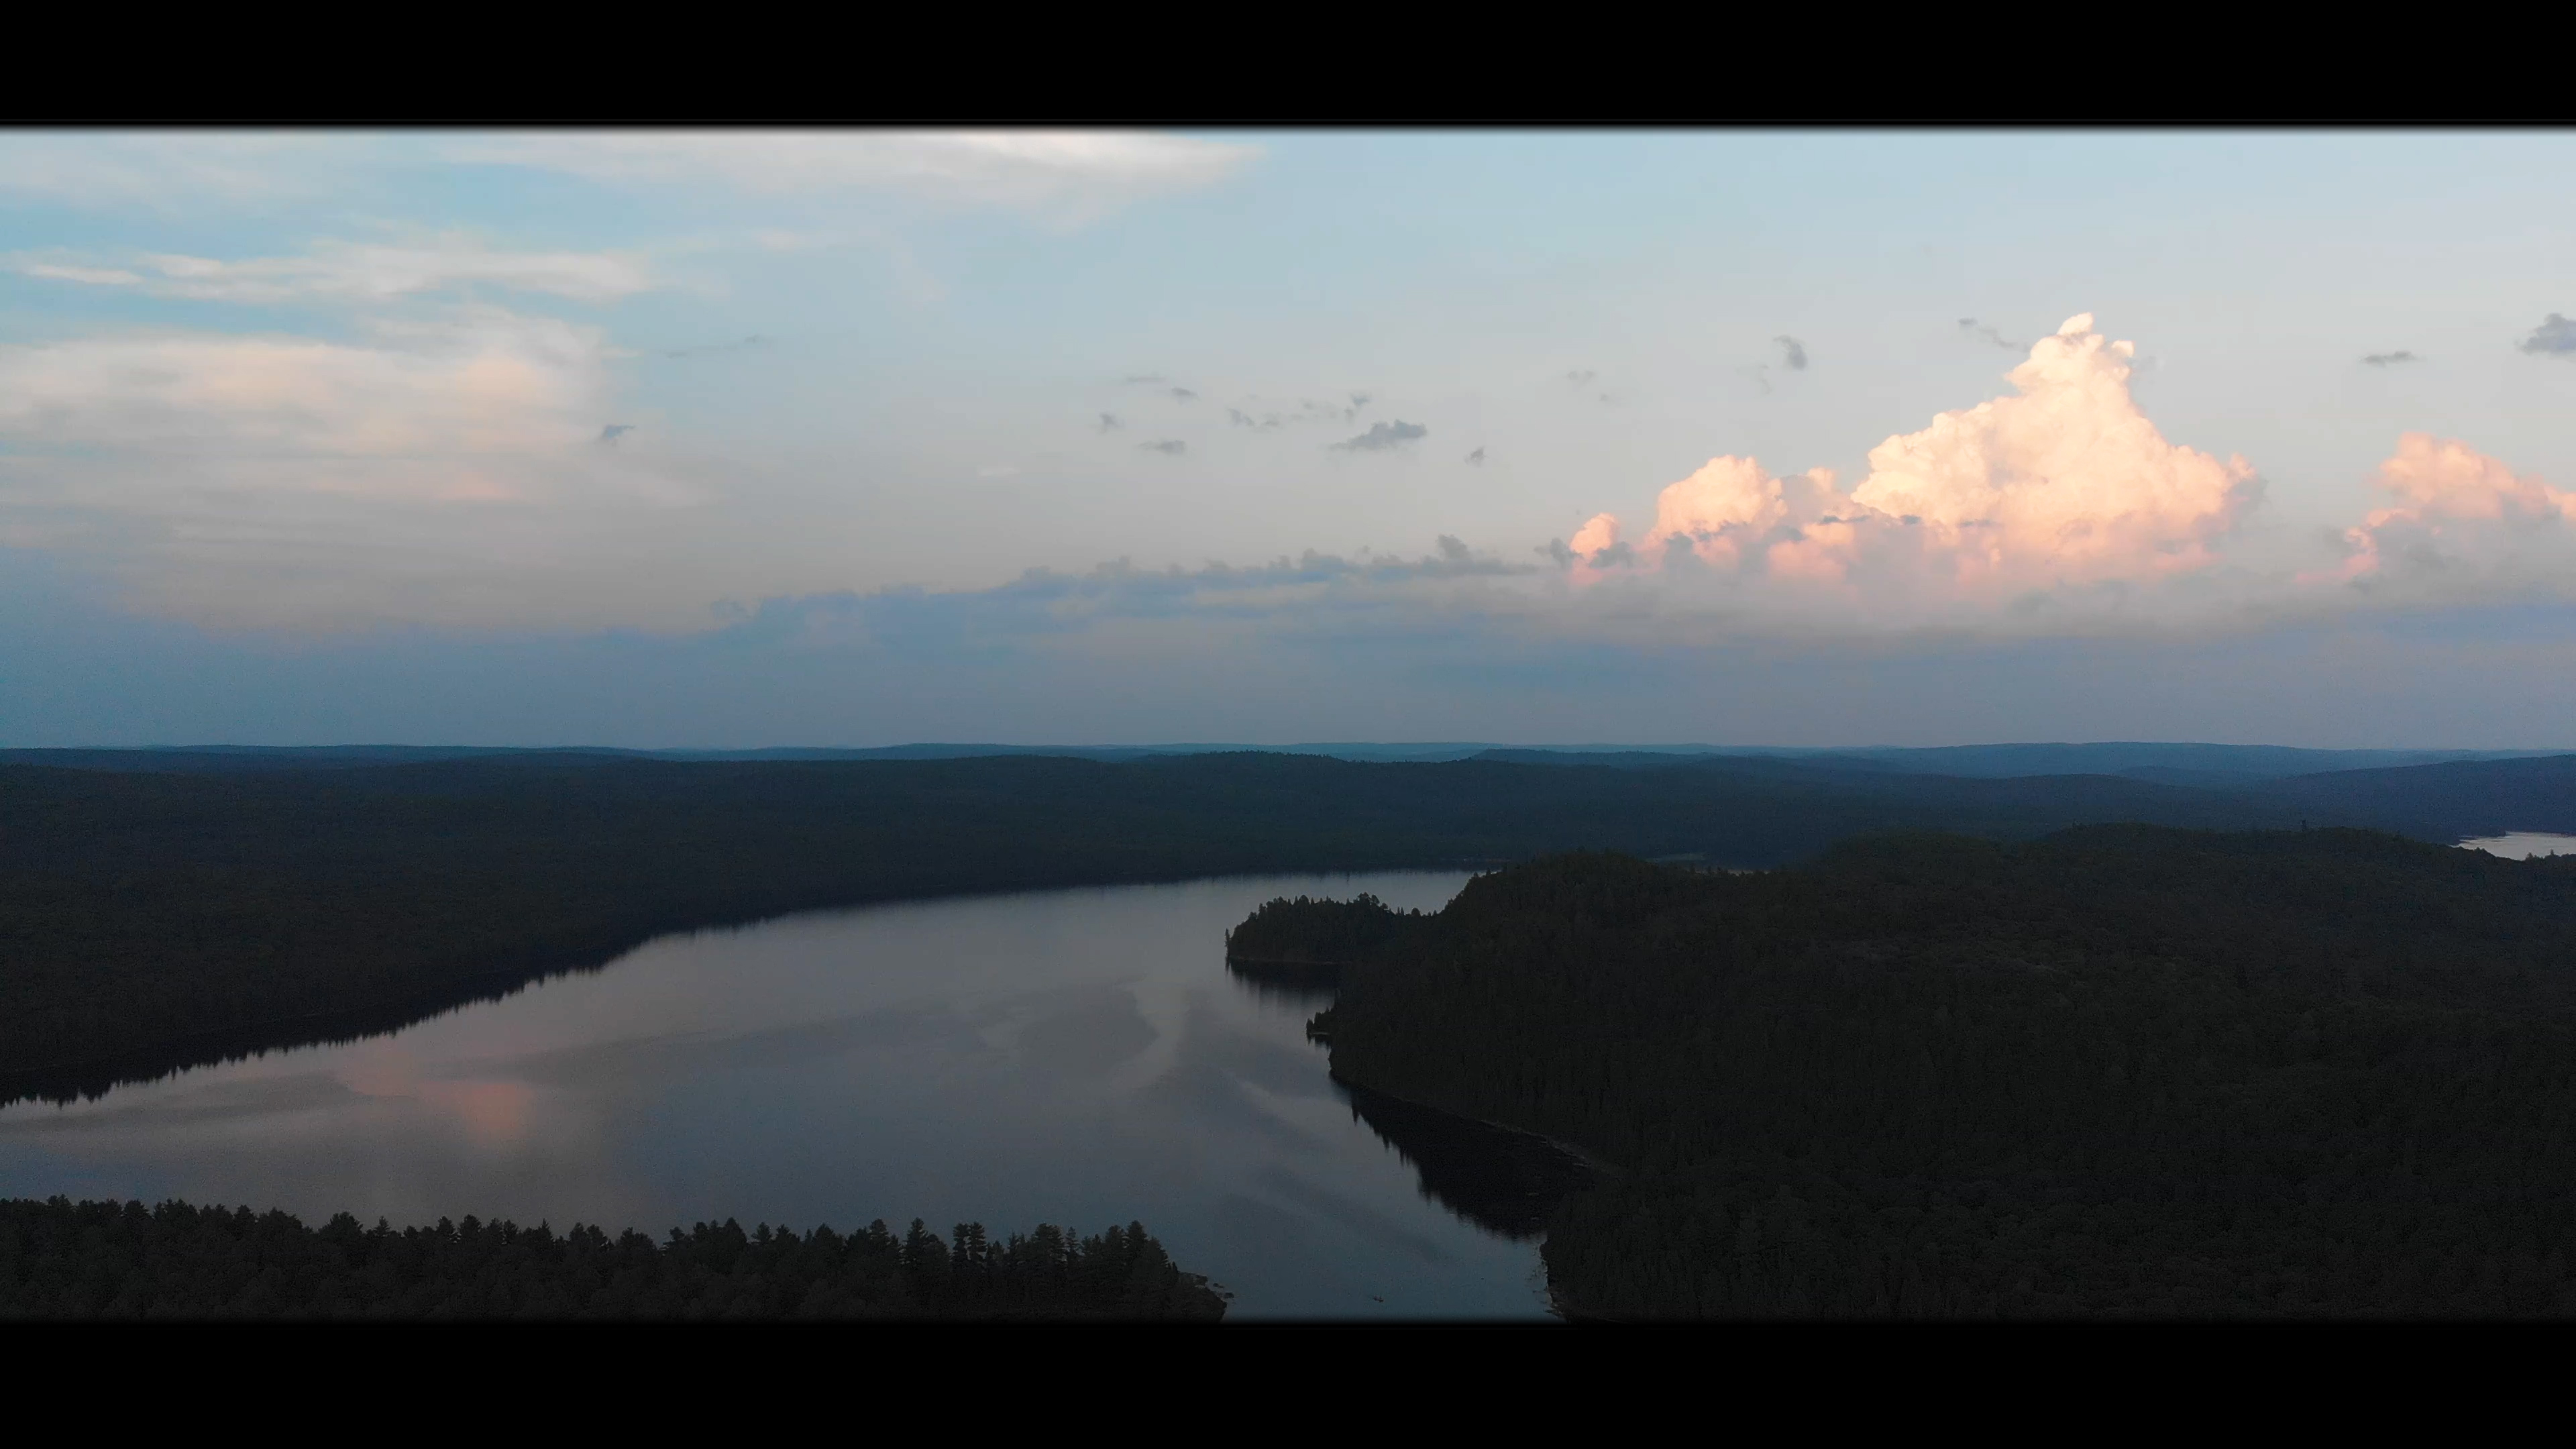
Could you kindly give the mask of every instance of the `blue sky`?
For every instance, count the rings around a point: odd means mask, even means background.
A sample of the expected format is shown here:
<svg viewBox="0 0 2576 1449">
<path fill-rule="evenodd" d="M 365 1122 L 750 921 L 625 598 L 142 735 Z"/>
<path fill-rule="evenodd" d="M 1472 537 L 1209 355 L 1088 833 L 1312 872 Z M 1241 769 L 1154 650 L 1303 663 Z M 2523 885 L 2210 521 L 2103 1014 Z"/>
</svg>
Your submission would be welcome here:
<svg viewBox="0 0 2576 1449">
<path fill-rule="evenodd" d="M 2576 418 L 2576 137 L 2507 133 L 1334 133 L 1233 134 L 627 133 L 10 133 L 0 157 L 0 744 L 368 741 L 689 745 L 1458 738 L 1828 744 L 2116 737 L 2464 747 L 2575 744 Z"/>
</svg>

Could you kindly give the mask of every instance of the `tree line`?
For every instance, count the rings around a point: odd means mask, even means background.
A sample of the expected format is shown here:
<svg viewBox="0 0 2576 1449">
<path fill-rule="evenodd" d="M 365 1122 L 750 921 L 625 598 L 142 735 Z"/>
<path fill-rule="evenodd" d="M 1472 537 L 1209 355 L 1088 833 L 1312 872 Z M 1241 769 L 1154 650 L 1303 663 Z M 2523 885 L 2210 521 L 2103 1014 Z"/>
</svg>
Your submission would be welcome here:
<svg viewBox="0 0 2576 1449">
<path fill-rule="evenodd" d="M 0 1201 L 0 1319 L 538 1319 L 542 1320 L 1113 1319 L 1217 1322 L 1226 1303 L 1200 1276 L 1183 1273 L 1139 1223 L 1080 1236 L 1051 1225 L 997 1240 L 979 1224 L 960 1224 L 946 1240 L 917 1219 L 899 1236 L 880 1219 L 857 1233 L 700 1223 L 659 1243 L 643 1233 L 577 1225 L 564 1232 L 473 1218 L 397 1230 L 340 1213 L 317 1229 L 284 1212 L 132 1202 Z"/>
</svg>

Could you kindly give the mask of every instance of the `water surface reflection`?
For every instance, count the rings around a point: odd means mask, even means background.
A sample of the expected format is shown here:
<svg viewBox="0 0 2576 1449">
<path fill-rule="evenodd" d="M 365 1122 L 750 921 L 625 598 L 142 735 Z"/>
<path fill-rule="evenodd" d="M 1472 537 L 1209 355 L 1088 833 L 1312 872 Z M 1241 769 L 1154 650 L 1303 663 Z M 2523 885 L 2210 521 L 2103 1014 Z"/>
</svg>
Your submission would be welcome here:
<svg viewBox="0 0 2576 1449">
<path fill-rule="evenodd" d="M 1302 1030 L 1316 993 L 1237 983 L 1223 967 L 1222 932 L 1271 895 L 1374 893 L 1399 908 L 1438 909 L 1465 876 L 1411 873 L 1207 881 L 871 907 L 655 940 L 603 971 L 571 975 L 355 1043 L 297 1048 L 114 1089 L 91 1101 L 0 1108 L 0 1196 L 174 1197 L 415 1222 L 466 1214 L 660 1229 L 709 1217 L 854 1227 L 878 1216 L 1018 1229 L 1046 1219 L 1084 1228 L 1140 1217 L 1189 1265 L 1237 1293 L 1236 1315 L 1534 1316 L 1544 1310 L 1533 1238 L 1539 1216 L 1575 1169 L 1543 1144 L 1336 1086 Z"/>
<path fill-rule="evenodd" d="M 2459 842 L 2461 848 L 2481 850 L 2500 857 L 2522 859 L 2553 855 L 2576 856 L 2576 836 L 2539 832 L 2510 832 L 2498 836 L 2471 838 Z"/>
</svg>

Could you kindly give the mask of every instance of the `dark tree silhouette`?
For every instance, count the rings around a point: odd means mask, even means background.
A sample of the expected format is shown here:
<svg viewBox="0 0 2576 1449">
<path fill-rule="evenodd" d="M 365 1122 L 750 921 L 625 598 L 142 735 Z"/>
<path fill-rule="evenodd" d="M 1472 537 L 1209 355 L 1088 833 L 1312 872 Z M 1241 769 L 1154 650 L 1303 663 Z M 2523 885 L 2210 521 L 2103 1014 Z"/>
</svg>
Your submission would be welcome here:
<svg viewBox="0 0 2576 1449">
<path fill-rule="evenodd" d="M 851 1234 L 701 1223 L 658 1244 L 644 1234 L 577 1225 L 564 1233 L 468 1218 L 396 1231 L 382 1222 L 367 1230 L 345 1212 L 314 1230 L 286 1213 L 127 1203 L 0 1200 L 0 1318 L 789 1319 L 1150 1319 L 1215 1322 L 1226 1305 L 1202 1278 L 1181 1272 L 1138 1223 L 1077 1237 L 1051 1225 L 993 1242 L 980 1224 L 961 1224 L 948 1242 L 916 1220 L 900 1239 L 881 1220 Z"/>
<path fill-rule="evenodd" d="M 2356 830 L 2213 834 L 2095 826 L 2016 846 L 1938 835 L 1855 840 L 1805 867 L 1746 875 L 1692 872 L 1601 853 L 1562 856 L 1477 877 L 1448 908 L 1348 968 L 1336 1003 L 1317 1019 L 1339 1077 L 1392 1095 L 1576 1144 L 1619 1168 L 1567 1198 L 1549 1220 L 1544 1255 L 1561 1302 L 1599 1317 L 1874 1315 L 2507 1315 L 2576 1313 L 2576 960 L 2576 858 L 2513 861 Z"/>
</svg>

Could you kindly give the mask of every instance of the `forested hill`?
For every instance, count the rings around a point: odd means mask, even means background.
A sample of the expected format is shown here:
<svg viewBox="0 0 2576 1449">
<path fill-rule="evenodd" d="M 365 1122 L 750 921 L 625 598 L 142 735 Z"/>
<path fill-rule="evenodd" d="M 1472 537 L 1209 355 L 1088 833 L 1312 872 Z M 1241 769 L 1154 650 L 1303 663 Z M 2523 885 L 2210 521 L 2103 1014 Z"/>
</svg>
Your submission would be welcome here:
<svg viewBox="0 0 2576 1449">
<path fill-rule="evenodd" d="M 2537 758 L 2431 764 L 2414 767 L 2342 771 L 2267 781 L 2257 788 L 2270 798 L 2377 822 L 2408 822 L 2425 838 L 2447 840 L 2519 830 L 2576 834 L 2576 753 Z"/>
<path fill-rule="evenodd" d="M 599 752 L 515 752 L 379 763 L 355 750 L 329 756 L 330 767 L 237 769 L 150 752 L 82 758 L 83 768 L 0 764 L 0 1092 L 70 1089 L 236 1050 L 384 1026 L 552 970 L 597 965 L 655 934 L 806 909 L 907 897 L 1249 872 L 1498 864 L 1553 850 L 1593 847 L 1751 868 L 1798 860 L 1861 832 L 1924 827 L 2019 840 L 2082 821 L 2131 820 L 2224 829 L 2345 820 L 2408 826 L 2332 799 L 2215 791 L 2104 776 L 1974 779 L 1814 769 L 1758 759 L 1689 761 L 1642 769 L 1489 762 L 1362 764 L 1308 755 L 1216 754 L 1112 762 L 1032 755 L 937 760 L 674 762 Z M 2519 812 L 2496 828 L 2549 828 Z"/>
<path fill-rule="evenodd" d="M 1811 865 L 1745 876 L 1687 871 L 1599 853 L 1559 857 L 1476 878 L 1453 903 L 1345 971 L 1338 1001 L 1318 1022 L 1340 1077 L 1397 1096 L 1569 1141 L 1625 1169 L 1567 1202 L 1551 1223 L 1544 1256 L 1561 1301 L 1597 1316 L 2575 1314 L 2576 859 L 2513 861 L 2356 830 L 2226 834 L 2091 826 L 2017 846 L 1946 836 L 1886 837 L 1839 846 Z"/>
</svg>

